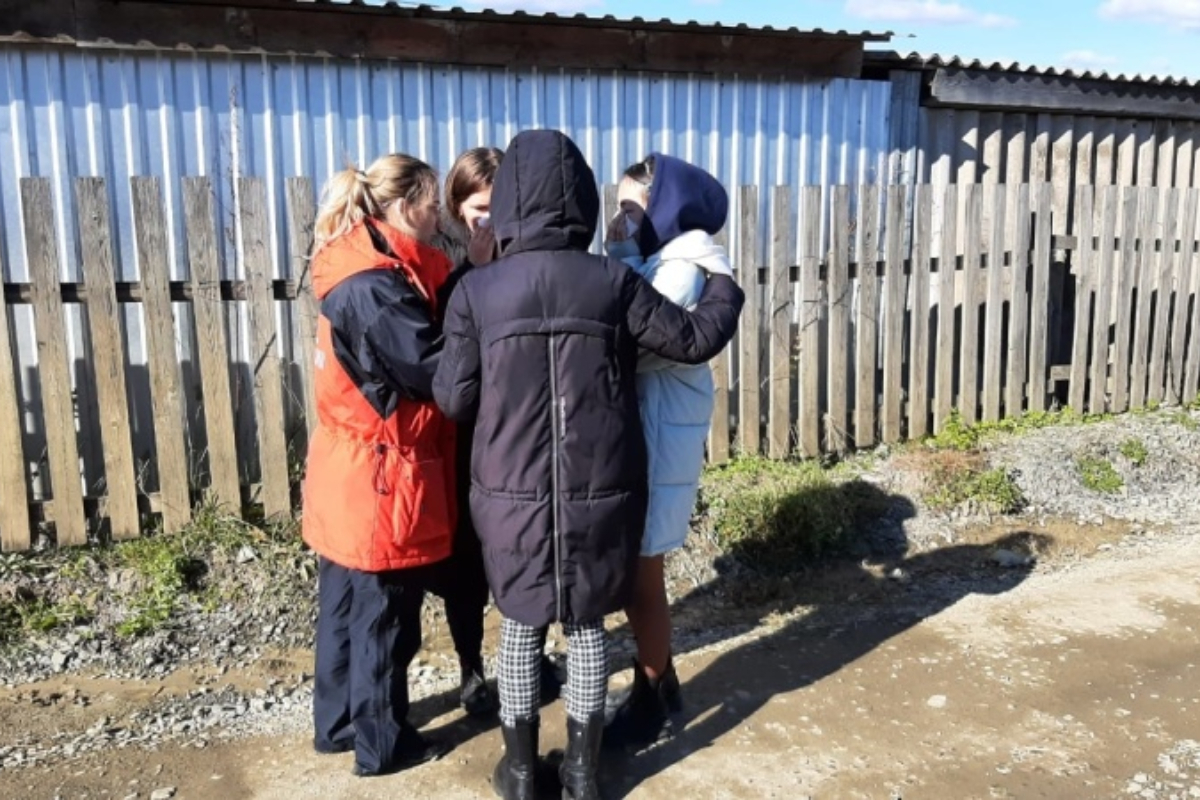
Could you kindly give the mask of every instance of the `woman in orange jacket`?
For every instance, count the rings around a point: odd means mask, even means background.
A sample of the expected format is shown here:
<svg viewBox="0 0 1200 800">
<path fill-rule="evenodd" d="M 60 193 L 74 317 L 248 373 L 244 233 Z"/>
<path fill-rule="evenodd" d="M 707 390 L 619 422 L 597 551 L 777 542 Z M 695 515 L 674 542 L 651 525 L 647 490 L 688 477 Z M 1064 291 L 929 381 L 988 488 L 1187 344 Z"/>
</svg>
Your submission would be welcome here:
<svg viewBox="0 0 1200 800">
<path fill-rule="evenodd" d="M 432 566 L 451 554 L 456 518 L 454 495 L 455 428 L 432 402 L 431 385 L 441 351 L 438 292 L 452 268 L 448 258 L 429 244 L 436 232 L 439 209 L 437 175 L 427 164 L 403 154 L 382 156 L 365 171 L 347 168 L 328 182 L 316 223 L 316 248 L 312 261 L 313 286 L 320 305 L 314 379 L 318 421 L 309 449 L 304 501 L 303 536 L 320 558 L 314 701 L 315 749 L 320 752 L 355 751 L 355 774 L 383 775 L 439 757 L 445 750 L 421 736 L 408 721 L 407 668 L 420 646 L 420 609 Z"/>
</svg>

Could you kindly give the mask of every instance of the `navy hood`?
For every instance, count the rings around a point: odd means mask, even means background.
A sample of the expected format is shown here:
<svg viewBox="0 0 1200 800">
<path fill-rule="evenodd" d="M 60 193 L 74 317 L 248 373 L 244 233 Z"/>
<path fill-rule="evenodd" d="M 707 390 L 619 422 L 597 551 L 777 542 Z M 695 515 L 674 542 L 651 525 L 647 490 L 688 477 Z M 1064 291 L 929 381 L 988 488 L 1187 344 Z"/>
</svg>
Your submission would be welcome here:
<svg viewBox="0 0 1200 800">
<path fill-rule="evenodd" d="M 639 249 L 644 257 L 648 257 L 685 232 L 700 229 L 713 236 L 725 226 L 728 212 L 728 196 L 723 186 L 709 173 L 685 161 L 659 153 L 654 153 L 654 170 L 645 217 L 638 234 Z"/>
<path fill-rule="evenodd" d="M 575 143 L 561 132 L 550 130 L 532 130 L 519 133 L 509 145 L 494 180 L 491 201 L 491 216 L 501 255 L 532 251 L 587 250 L 595 237 L 600 204 L 594 174 Z"/>
</svg>

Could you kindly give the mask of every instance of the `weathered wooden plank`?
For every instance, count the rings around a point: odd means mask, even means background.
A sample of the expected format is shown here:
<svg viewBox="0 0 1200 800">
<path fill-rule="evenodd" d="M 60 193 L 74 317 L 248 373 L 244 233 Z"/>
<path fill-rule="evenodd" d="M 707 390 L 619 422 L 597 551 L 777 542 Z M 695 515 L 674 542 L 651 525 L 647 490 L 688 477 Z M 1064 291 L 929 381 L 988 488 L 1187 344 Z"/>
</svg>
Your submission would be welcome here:
<svg viewBox="0 0 1200 800">
<path fill-rule="evenodd" d="M 1189 310 L 1195 277 L 1193 248 L 1195 242 L 1200 189 L 1188 188 L 1182 191 L 1184 202 L 1183 222 L 1180 232 L 1180 246 L 1176 258 L 1175 300 L 1173 305 L 1170 381 L 1171 399 L 1177 403 L 1190 403 L 1195 397 L 1188 392 L 1185 380 L 1186 370 L 1185 358 L 1188 345 L 1187 333 L 1189 316 Z M 1192 341 L 1197 341 L 1193 334 Z"/>
<path fill-rule="evenodd" d="M 979 409 L 978 364 L 980 248 L 982 199 L 981 186 L 972 184 L 965 187 L 964 220 L 968 230 L 964 238 L 964 254 L 961 284 L 962 315 L 960 356 L 959 413 L 967 424 L 977 422 Z"/>
<path fill-rule="evenodd" d="M 307 178 L 290 178 L 287 183 L 288 231 L 293 264 L 292 275 L 297 277 L 299 289 L 294 309 L 297 340 L 296 346 L 302 382 L 298 390 L 302 393 L 306 427 L 311 435 L 317 421 L 313 380 L 315 337 L 319 310 L 312 285 L 310 264 L 314 238 L 314 227 L 316 210 L 312 182 Z"/>
<path fill-rule="evenodd" d="M 711 363 L 714 391 L 714 407 L 707 445 L 707 461 L 712 464 L 723 464 L 729 461 L 731 448 L 730 429 L 730 363 L 729 352 L 731 347 L 727 346 Z M 720 230 L 713 239 L 720 248 L 728 248 L 728 226 Z M 307 390 L 312 394 L 311 385 Z"/>
<path fill-rule="evenodd" d="M 772 209 L 773 217 L 769 272 L 770 280 L 768 315 L 770 336 L 769 351 L 768 453 L 771 458 L 782 459 L 790 453 L 793 344 L 791 335 L 794 303 L 794 293 L 790 278 L 790 237 L 793 215 L 793 200 L 790 187 L 778 186 L 773 188 Z"/>
<path fill-rule="evenodd" d="M 1161 245 L 1156 256 L 1155 294 L 1150 349 L 1149 382 L 1147 398 L 1151 404 L 1160 404 L 1165 397 L 1166 387 L 1167 344 L 1170 334 L 1170 311 L 1176 267 L 1175 256 L 1180 224 L 1179 205 L 1179 190 L 1165 185 L 1159 185 L 1158 192 L 1159 221 L 1156 227 L 1161 233 Z"/>
<path fill-rule="evenodd" d="M 270 228 L 265 183 L 259 178 L 240 178 L 242 249 L 245 261 L 252 346 L 251 363 L 256 365 L 254 376 L 254 397 L 263 488 L 262 500 L 265 516 L 269 519 L 291 514 L 291 497 L 281 370 L 274 305 L 270 291 L 272 266 L 269 249 Z"/>
<path fill-rule="evenodd" d="M 916 194 L 911 281 L 911 335 L 910 340 L 908 437 L 915 441 L 926 436 L 929 432 L 930 386 L 931 375 L 930 366 L 930 259 L 932 240 L 932 187 L 926 183 L 917 187 Z"/>
<path fill-rule="evenodd" d="M 986 273 L 986 294 L 983 374 L 983 420 L 994 421 L 999 419 L 1002 401 L 1003 360 L 1006 348 L 1002 338 L 1004 306 L 1003 287 L 1005 272 L 1006 230 L 1006 191 L 1004 187 L 998 185 L 985 187 L 987 192 L 993 196 L 993 215 Z"/>
<path fill-rule="evenodd" d="M 1140 120 L 1137 124 L 1136 132 L 1137 150 L 1136 172 L 1134 178 L 1135 185 L 1142 187 L 1154 186 L 1156 179 L 1156 161 L 1157 147 L 1153 121 Z"/>
<path fill-rule="evenodd" d="M 1075 145 L 1074 181 L 1076 185 L 1092 185 L 1094 181 L 1094 171 L 1097 153 L 1096 149 L 1097 141 L 1096 118 L 1091 116 L 1079 116 L 1074 119 Z"/>
<path fill-rule="evenodd" d="M 1137 169 L 1138 152 L 1137 131 L 1137 122 L 1131 119 L 1124 118 L 1115 121 L 1115 138 L 1117 151 L 1116 158 L 1116 175 L 1115 184 L 1122 187 L 1133 185 Z"/>
<path fill-rule="evenodd" d="M 1072 409 L 1081 410 L 1085 409 L 1088 369 L 1089 337 L 1093 288 L 1095 279 L 1096 264 L 1092 241 L 1094 233 L 1094 191 L 1091 186 L 1082 185 L 1077 187 L 1076 209 L 1078 218 L 1075 229 L 1080 242 L 1073 255 L 1076 290 L 1075 299 L 1075 322 L 1073 335 L 1071 369 L 1069 384 L 1069 405 Z"/>
<path fill-rule="evenodd" d="M 834 187 L 831 220 L 831 248 L 828 271 L 829 325 L 827 364 L 828 368 L 827 380 L 828 408 L 825 430 L 828 449 L 833 452 L 843 452 L 847 449 L 849 361 L 849 324 L 852 301 L 849 266 L 851 224 L 850 219 L 850 187 L 842 185 Z"/>
<path fill-rule="evenodd" d="M 942 233 L 938 269 L 939 295 L 937 317 L 937 352 L 935 394 L 935 431 L 940 432 L 952 415 L 954 407 L 956 277 L 957 247 L 958 186 L 952 184 L 941 188 L 943 202 Z"/>
<path fill-rule="evenodd" d="M 50 180 L 45 178 L 25 178 L 20 181 L 26 250 L 31 280 L 34 287 L 34 316 L 49 465 L 54 499 L 64 511 L 54 525 L 59 545 L 81 545 L 87 542 L 87 520 L 85 516 L 72 385 L 69 370 L 63 303 L 58 289 L 60 264 L 54 223 L 55 217 Z"/>
<path fill-rule="evenodd" d="M 886 188 L 886 234 L 883 325 L 883 372 L 881 433 L 884 442 L 890 444 L 900 441 L 902 434 L 902 409 L 904 396 L 903 375 L 905 317 L 907 281 L 904 268 L 905 256 L 905 187 L 893 185 Z"/>
<path fill-rule="evenodd" d="M 855 446 L 860 449 L 873 445 L 876 440 L 877 399 L 876 382 L 879 306 L 878 249 L 877 245 L 879 196 L 877 185 L 864 185 L 859 188 L 857 227 L 859 234 L 858 269 L 858 299 L 859 305 L 855 329 Z"/>
<path fill-rule="evenodd" d="M 739 275 L 746 297 L 739 324 L 739 404 L 738 427 L 739 450 L 742 455 L 757 455 L 761 453 L 761 410 L 760 345 L 761 325 L 759 305 L 760 287 L 758 281 L 758 222 L 759 208 L 757 186 L 742 186 L 740 192 Z"/>
<path fill-rule="evenodd" d="M 193 307 L 197 328 L 198 354 L 204 403 L 210 484 L 209 488 L 215 500 L 231 512 L 238 513 L 241 508 L 239 465 L 236 447 L 236 427 L 230 383 L 230 366 L 226 336 L 224 307 L 218 290 L 219 276 L 218 251 L 212 186 L 209 178 L 186 178 L 183 187 L 184 213 L 191 279 L 195 296 Z"/>
<path fill-rule="evenodd" d="M 1116 241 L 1117 223 L 1121 205 L 1121 188 L 1110 184 L 1104 186 L 1099 196 L 1101 209 L 1098 215 L 1101 220 L 1098 257 L 1093 260 L 1095 274 L 1092 282 L 1094 299 L 1091 360 L 1091 385 L 1088 401 L 1088 411 L 1094 414 L 1104 413 L 1109 408 L 1109 390 L 1108 383 L 1110 356 L 1109 333 L 1115 286 Z"/>
<path fill-rule="evenodd" d="M 1071 232 L 1068 228 L 1070 217 L 1072 170 L 1074 164 L 1075 142 L 1075 118 L 1070 116 L 1056 116 L 1053 121 L 1051 150 L 1050 177 L 1053 195 L 1052 234 L 1066 234 Z"/>
<path fill-rule="evenodd" d="M 1028 334 L 1029 330 L 1031 227 L 1031 188 L 1029 184 L 1022 184 L 1017 192 L 1015 207 L 1008 216 L 1014 223 L 1013 255 L 1011 271 L 1009 308 L 1009 325 L 1006 384 L 1005 417 L 1018 418 L 1024 411 L 1028 377 L 1027 369 L 1029 348 Z"/>
<path fill-rule="evenodd" d="M 1121 189 L 1122 195 L 1122 215 L 1119 229 L 1120 247 L 1120 259 L 1116 268 L 1117 275 L 1115 297 L 1115 347 L 1113 361 L 1111 413 L 1123 413 L 1129 409 L 1129 385 L 1133 298 L 1132 294 L 1136 283 L 1136 235 L 1138 224 L 1138 188 L 1124 185 Z"/>
<path fill-rule="evenodd" d="M 0 298 L 0 452 L 6 455 L 0 459 L 0 547 L 4 552 L 27 550 L 31 545 L 32 532 L 29 512 L 26 463 L 23 447 L 21 410 L 21 396 L 10 334 L 10 322 L 7 302 Z M 0 277 L 4 274 L 3 251 L 0 247 Z"/>
<path fill-rule="evenodd" d="M 1031 321 L 1030 332 L 1028 410 L 1033 411 L 1042 411 L 1046 409 L 1047 395 L 1047 377 L 1049 300 L 1052 223 L 1051 219 L 1053 203 L 1052 187 L 1048 182 L 1037 185 L 1036 218 L 1032 272 L 1030 310 Z"/>
<path fill-rule="evenodd" d="M 802 453 L 807 457 L 817 457 L 821 450 L 820 427 L 821 414 L 819 392 L 821 372 L 820 343 L 820 324 L 823 317 L 820 278 L 820 229 L 822 195 L 820 186 L 806 186 L 802 188 L 801 249 L 799 284 L 800 303 L 798 372 L 799 376 L 799 443 Z"/>
<path fill-rule="evenodd" d="M 1175 123 L 1167 119 L 1157 119 L 1155 123 L 1154 137 L 1156 172 L 1155 185 L 1161 188 L 1174 186 L 1176 145 Z"/>
<path fill-rule="evenodd" d="M 1093 183 L 1098 187 L 1112 185 L 1115 177 L 1117 158 L 1117 149 L 1115 120 L 1110 117 L 1096 118 L 1094 139 L 1095 143 L 1095 153 L 1093 161 Z M 1094 208 L 1098 211 L 1101 204 L 1094 201 Z M 1094 229 L 1098 230 L 1100 225 L 1095 225 Z"/>
<path fill-rule="evenodd" d="M 151 177 L 131 178 L 137 233 L 137 254 L 145 295 L 143 303 L 156 445 L 157 466 L 162 502 L 162 518 L 164 530 L 169 533 L 177 532 L 187 525 L 191 517 L 190 484 L 185 438 L 185 415 L 173 312 L 169 290 L 168 249 L 161 191 L 158 179 Z"/>
<path fill-rule="evenodd" d="M 79 220 L 82 272 L 90 288 L 87 314 L 99 408 L 106 492 L 106 511 L 113 540 L 135 539 L 140 533 L 140 515 L 137 503 L 137 487 L 124 361 L 125 350 L 120 325 L 121 311 L 116 298 L 112 234 L 106 185 L 103 178 L 78 178 L 75 183 L 77 216 Z"/>
<path fill-rule="evenodd" d="M 1155 243 L 1157 239 L 1157 228 L 1158 190 L 1154 187 L 1141 187 L 1138 219 L 1134 295 L 1136 299 L 1136 310 L 1131 358 L 1130 407 L 1138 410 L 1146 405 L 1150 332 L 1153 325 L 1151 310 L 1155 272 Z"/>
<path fill-rule="evenodd" d="M 1181 398 L 1181 402 L 1187 404 L 1194 402 L 1200 392 L 1200 312 L 1200 267 L 1197 263 L 1197 256 L 1190 245 L 1186 250 L 1187 270 L 1190 274 L 1189 282 L 1184 292 L 1192 297 L 1184 304 L 1186 322 L 1181 326 L 1186 332 L 1186 341 Z M 1189 190 L 1189 205 L 1196 205 L 1200 200 L 1200 187 Z M 1196 221 L 1188 224 L 1189 239 L 1197 237 Z M 1195 167 L 1200 171 L 1200 157 L 1195 160 Z"/>
</svg>

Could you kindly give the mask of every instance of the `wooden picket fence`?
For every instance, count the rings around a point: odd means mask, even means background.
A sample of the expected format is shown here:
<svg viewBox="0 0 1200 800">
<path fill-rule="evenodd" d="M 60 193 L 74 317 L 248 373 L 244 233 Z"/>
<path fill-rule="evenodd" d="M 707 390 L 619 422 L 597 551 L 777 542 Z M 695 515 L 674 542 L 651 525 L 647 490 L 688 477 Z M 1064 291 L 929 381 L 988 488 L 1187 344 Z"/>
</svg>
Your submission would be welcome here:
<svg viewBox="0 0 1200 800">
<path fill-rule="evenodd" d="M 736 341 L 713 364 L 718 391 L 708 457 L 718 463 L 737 453 L 809 456 L 925 437 L 957 414 L 966 422 L 1016 416 L 1064 400 L 1078 410 L 1119 412 L 1157 402 L 1191 403 L 1200 388 L 1196 253 L 1197 189 L 1080 187 L 1070 206 L 1069 235 L 1053 235 L 1051 185 L 975 185 L 772 188 L 765 204 L 754 186 L 737 190 L 730 248 L 748 297 Z M 140 536 L 157 517 L 166 532 L 187 526 L 197 503 L 207 496 L 237 514 L 256 506 L 265 519 L 295 512 L 299 476 L 285 426 L 285 370 L 300 367 L 305 425 L 314 420 L 309 380 L 317 308 L 306 279 L 315 210 L 313 183 L 301 177 L 287 181 L 285 230 L 296 268 L 284 271 L 271 262 L 267 184 L 258 178 L 238 179 L 239 246 L 245 279 L 221 280 L 214 188 L 208 178 L 187 178 L 182 195 L 188 278 L 171 281 L 161 188 L 158 179 L 138 177 L 131 181 L 140 282 L 117 282 L 108 191 L 102 178 L 79 178 L 74 189 L 83 282 L 62 281 L 50 181 L 32 177 L 21 182 L 29 283 L 6 283 L 0 310 L 0 474 L 0 546 L 6 551 L 29 549 L 39 528 L 60 546 Z M 25 400 L 15 371 L 11 308 L 21 303 L 32 307 L 51 491 L 35 496 L 23 436 Z M 146 332 L 157 486 L 145 485 L 135 464 L 120 306 L 140 303 Z M 224 319 L 233 303 L 249 311 L 256 441 L 237 442 L 231 399 L 231 360 Z M 206 469 L 199 473 L 184 416 L 174 307 L 181 302 L 192 306 L 204 419 Z M 98 430 L 82 430 L 65 347 L 64 307 L 82 303 L 99 419 Z M 1050 364 L 1051 324 L 1063 315 L 1050 286 L 1056 268 L 1073 291 L 1070 364 Z M 80 477 L 79 442 L 98 435 L 103 449 L 103 490 L 88 494 Z M 294 331 L 277 323 L 278 305 L 288 305 L 297 324 Z M 285 364 L 279 339 L 294 336 L 294 364 Z M 248 451 L 258 468 L 253 485 L 243 465 Z"/>
</svg>

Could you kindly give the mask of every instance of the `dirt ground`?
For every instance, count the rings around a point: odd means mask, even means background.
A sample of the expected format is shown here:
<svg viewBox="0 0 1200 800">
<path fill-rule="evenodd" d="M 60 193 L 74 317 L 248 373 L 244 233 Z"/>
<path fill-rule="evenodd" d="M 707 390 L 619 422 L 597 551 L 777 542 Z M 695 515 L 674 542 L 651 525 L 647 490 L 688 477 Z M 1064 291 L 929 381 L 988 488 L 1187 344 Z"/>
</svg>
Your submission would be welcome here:
<svg viewBox="0 0 1200 800">
<path fill-rule="evenodd" d="M 609 760 L 604 770 L 613 795 L 658 800 L 722 798 L 1200 798 L 1200 550 L 1195 533 L 1047 525 L 1041 529 L 992 528 L 961 544 L 910 556 L 890 565 L 846 565 L 815 577 L 790 607 L 755 616 L 745 633 L 729 638 L 727 626 L 696 627 L 677 663 L 685 685 L 686 729 L 671 742 L 648 753 Z M 359 780 L 350 775 L 351 756 L 314 756 L 298 717 L 290 733 L 196 746 L 126 747 L 0 773 L 0 798 L 149 798 L 155 790 L 173 786 L 177 798 L 490 798 L 489 774 L 501 747 L 497 730 L 467 723 L 439 696 L 416 703 L 416 719 L 457 746 L 444 760 L 397 776 Z M 0 746 L 15 732 L 89 730 L 192 687 L 205 671 L 199 668 L 152 686 L 70 677 L 0 693 Z M 297 652 L 265 662 L 249 673 L 224 677 L 251 686 L 304 670 L 309 655 Z M 1039 565 L 1000 567 L 994 560 L 998 542 L 1039 553 Z M 561 705 L 546 709 L 542 750 L 562 744 Z M 681 610 L 683 618 L 703 617 L 704 598 Z"/>
</svg>

